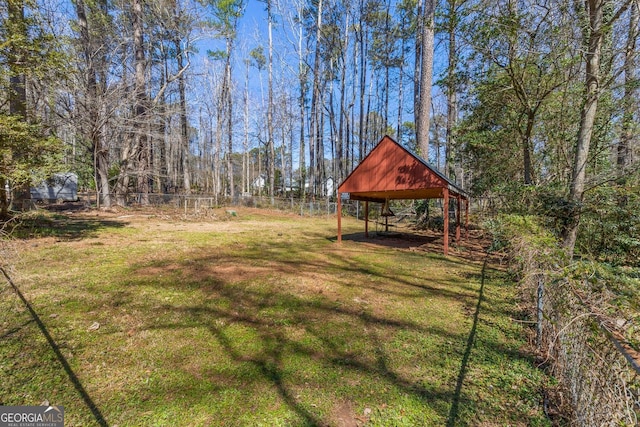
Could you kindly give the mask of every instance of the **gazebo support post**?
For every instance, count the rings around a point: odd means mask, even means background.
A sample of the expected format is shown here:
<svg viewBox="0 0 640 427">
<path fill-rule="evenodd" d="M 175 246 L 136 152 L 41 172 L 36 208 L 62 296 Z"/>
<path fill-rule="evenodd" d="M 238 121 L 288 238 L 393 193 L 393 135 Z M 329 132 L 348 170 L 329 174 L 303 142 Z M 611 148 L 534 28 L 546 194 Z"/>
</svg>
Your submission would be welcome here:
<svg viewBox="0 0 640 427">
<path fill-rule="evenodd" d="M 338 225 L 337 242 L 341 244 L 342 238 L 341 215 L 342 210 L 341 197 L 341 193 L 338 193 L 337 202 L 337 227 Z"/>
<path fill-rule="evenodd" d="M 457 194 L 456 201 L 457 199 L 456 208 L 456 229 L 455 234 L 456 244 L 460 244 L 461 224 L 461 196 Z"/>
<path fill-rule="evenodd" d="M 468 238 L 469 230 L 469 199 L 466 199 L 465 208 L 465 238 Z"/>
<path fill-rule="evenodd" d="M 449 255 L 448 254 L 449 246 L 449 189 L 444 187 L 443 192 L 443 212 L 444 232 L 443 241 L 444 239 L 443 247 L 443 251 L 445 256 Z"/>
<path fill-rule="evenodd" d="M 368 238 L 369 238 L 369 234 L 368 230 L 369 224 L 369 202 L 367 201 L 365 201 L 365 208 L 364 206 L 365 214 L 365 237 Z"/>
</svg>

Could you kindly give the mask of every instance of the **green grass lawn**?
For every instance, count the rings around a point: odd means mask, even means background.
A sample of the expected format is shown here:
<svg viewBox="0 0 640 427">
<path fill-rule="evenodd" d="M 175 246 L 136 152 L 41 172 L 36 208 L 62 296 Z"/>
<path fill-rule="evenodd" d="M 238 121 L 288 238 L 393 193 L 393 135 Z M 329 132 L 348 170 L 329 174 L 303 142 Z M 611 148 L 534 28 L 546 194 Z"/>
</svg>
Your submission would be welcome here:
<svg viewBox="0 0 640 427">
<path fill-rule="evenodd" d="M 11 276 L 38 317 L 38 322 L 6 281 L 0 284 L 0 405 L 37 405 L 44 401 L 65 407 L 66 425 L 153 426 L 197 425 L 226 426 L 539 426 L 548 425 L 541 408 L 541 391 L 547 380 L 526 354 L 522 323 L 516 322 L 516 290 L 501 271 L 480 261 L 347 239 L 340 245 L 336 244 L 336 218 L 309 218 L 242 209 L 235 218 L 220 211 L 217 218 L 194 222 L 163 215 L 142 215 L 134 210 L 111 215 L 90 213 L 41 218 L 26 234 L 32 235 L 16 242 L 19 255 Z M 342 223 L 346 234 L 362 233 L 362 223 L 348 218 Z"/>
</svg>

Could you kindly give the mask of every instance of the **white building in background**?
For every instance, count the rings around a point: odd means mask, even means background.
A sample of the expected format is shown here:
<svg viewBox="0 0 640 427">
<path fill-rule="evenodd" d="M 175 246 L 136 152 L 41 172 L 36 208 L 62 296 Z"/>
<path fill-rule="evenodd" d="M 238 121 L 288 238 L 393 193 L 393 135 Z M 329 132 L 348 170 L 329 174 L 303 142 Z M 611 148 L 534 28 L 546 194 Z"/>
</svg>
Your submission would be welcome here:
<svg viewBox="0 0 640 427">
<path fill-rule="evenodd" d="M 321 196 L 326 197 L 331 197 L 335 196 L 336 184 L 333 177 L 329 177 L 324 180 L 320 189 Z M 265 192 L 267 189 L 267 178 L 265 175 L 261 175 L 253 180 L 252 185 L 254 192 L 260 191 Z M 284 194 L 290 194 L 293 192 L 298 192 L 300 189 L 299 181 L 295 179 L 292 182 L 287 179 L 284 186 Z M 305 191 L 308 192 L 310 188 L 310 184 L 308 180 L 304 184 Z M 282 192 L 281 188 L 277 186 L 276 191 L 278 192 Z"/>
<path fill-rule="evenodd" d="M 265 190 L 266 184 L 267 183 L 266 176 L 262 175 L 261 175 L 254 179 L 252 185 L 255 190 Z"/>
<path fill-rule="evenodd" d="M 54 174 L 53 177 L 45 181 L 34 187 L 30 187 L 30 195 L 32 200 L 53 201 L 78 201 L 78 176 L 74 173 L 68 172 L 70 173 L 62 173 Z"/>
<path fill-rule="evenodd" d="M 330 197 L 335 195 L 335 182 L 333 177 L 327 177 L 324 183 L 323 190 L 323 196 L 325 196 Z"/>
</svg>

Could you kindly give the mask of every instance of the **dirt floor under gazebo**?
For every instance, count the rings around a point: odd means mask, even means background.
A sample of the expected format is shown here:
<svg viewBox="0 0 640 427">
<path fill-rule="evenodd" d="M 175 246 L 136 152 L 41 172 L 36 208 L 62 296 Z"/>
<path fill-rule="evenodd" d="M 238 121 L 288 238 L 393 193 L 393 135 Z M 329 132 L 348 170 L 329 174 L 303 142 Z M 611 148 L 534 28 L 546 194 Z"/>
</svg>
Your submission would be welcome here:
<svg viewBox="0 0 640 427">
<path fill-rule="evenodd" d="M 364 232 L 349 233 L 342 236 L 343 241 L 359 242 L 365 245 L 385 247 L 411 251 L 418 251 L 438 254 L 442 254 L 443 240 L 442 231 L 438 231 L 426 229 L 420 229 L 413 227 L 405 227 L 400 230 L 387 232 L 374 230 L 369 232 L 367 237 Z M 489 234 L 481 230 L 469 230 L 467 235 L 457 243 L 452 244 L 449 249 L 449 255 L 476 262 L 484 260 L 488 255 L 486 250 L 492 243 Z M 499 261 L 499 255 L 490 255 L 493 261 Z"/>
</svg>

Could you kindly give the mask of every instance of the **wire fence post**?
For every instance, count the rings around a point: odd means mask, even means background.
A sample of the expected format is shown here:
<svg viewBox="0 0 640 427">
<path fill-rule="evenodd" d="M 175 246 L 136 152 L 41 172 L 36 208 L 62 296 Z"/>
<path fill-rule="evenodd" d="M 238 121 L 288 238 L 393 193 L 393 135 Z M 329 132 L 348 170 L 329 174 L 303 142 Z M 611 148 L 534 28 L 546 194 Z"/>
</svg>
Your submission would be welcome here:
<svg viewBox="0 0 640 427">
<path fill-rule="evenodd" d="M 537 278 L 538 282 L 537 291 L 537 314 L 536 337 L 536 342 L 538 351 L 540 351 L 542 346 L 543 322 L 544 298 L 544 281 L 542 275 L 538 275 Z"/>
</svg>

